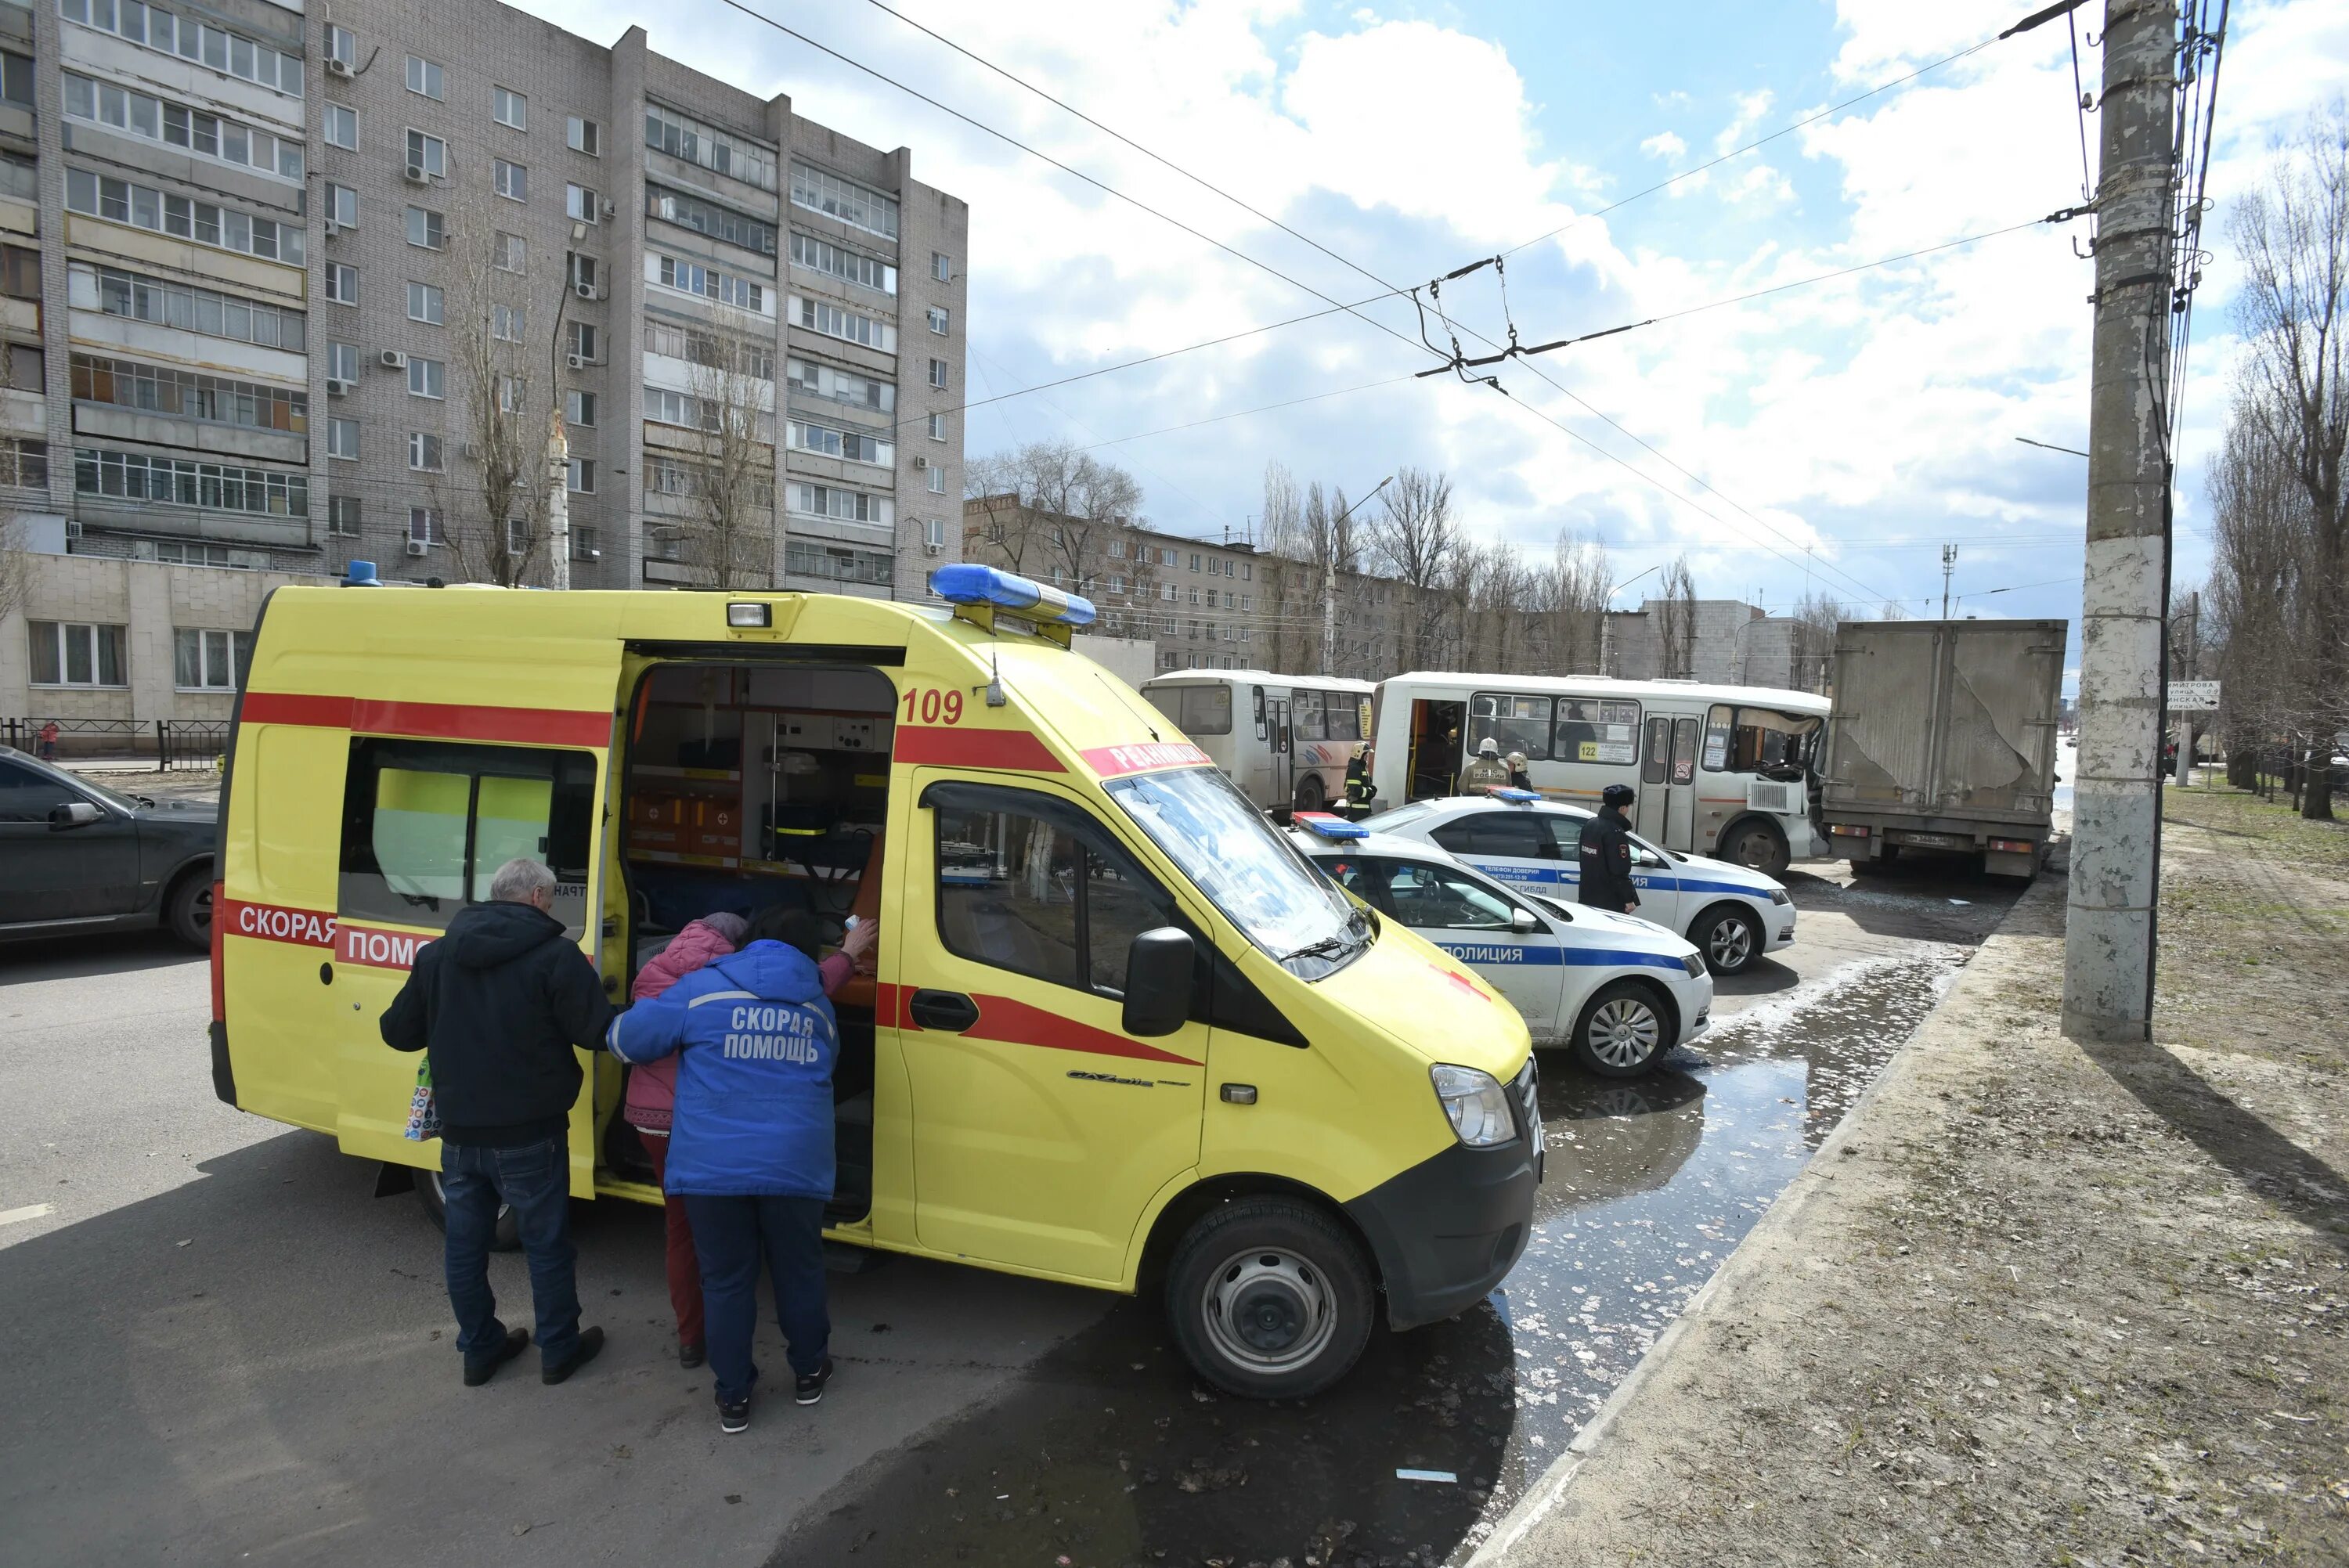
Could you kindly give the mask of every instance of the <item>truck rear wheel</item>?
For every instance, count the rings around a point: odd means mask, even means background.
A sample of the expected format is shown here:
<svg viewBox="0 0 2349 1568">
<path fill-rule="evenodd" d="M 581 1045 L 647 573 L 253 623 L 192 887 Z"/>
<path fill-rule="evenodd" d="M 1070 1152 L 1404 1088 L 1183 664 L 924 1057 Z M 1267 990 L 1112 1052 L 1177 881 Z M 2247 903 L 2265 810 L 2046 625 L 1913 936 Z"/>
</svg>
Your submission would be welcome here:
<svg viewBox="0 0 2349 1568">
<path fill-rule="evenodd" d="M 441 1185 L 441 1172 L 437 1170 L 419 1170 L 416 1171 L 415 1188 L 422 1205 L 434 1225 L 445 1233 L 446 1223 L 445 1202 Z M 499 1252 L 513 1252 L 521 1249 L 518 1220 L 511 1205 L 500 1202 L 492 1250 Z"/>
<path fill-rule="evenodd" d="M 1330 1216 L 1302 1202 L 1270 1196 L 1245 1199 L 1216 1208 L 1192 1225 L 1169 1262 L 1165 1308 L 1178 1344 L 1195 1372 L 1227 1392 L 1254 1398 L 1305 1398 L 1330 1387 L 1353 1366 L 1368 1340 L 1376 1302 L 1371 1273 L 1359 1243 Z"/>
</svg>

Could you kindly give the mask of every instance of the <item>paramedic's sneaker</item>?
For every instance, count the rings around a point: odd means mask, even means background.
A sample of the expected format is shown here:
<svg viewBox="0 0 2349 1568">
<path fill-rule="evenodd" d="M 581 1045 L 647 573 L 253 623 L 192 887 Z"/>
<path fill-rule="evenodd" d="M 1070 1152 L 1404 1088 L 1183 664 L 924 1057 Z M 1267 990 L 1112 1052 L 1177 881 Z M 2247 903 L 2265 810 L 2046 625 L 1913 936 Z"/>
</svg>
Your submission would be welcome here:
<svg viewBox="0 0 2349 1568">
<path fill-rule="evenodd" d="M 719 1424 L 722 1433 L 737 1434 L 746 1430 L 750 1423 L 750 1401 L 747 1397 L 738 1402 L 730 1403 L 720 1399 L 718 1405 Z"/>
<path fill-rule="evenodd" d="M 466 1387 L 480 1387 L 489 1382 L 502 1365 L 519 1356 L 529 1344 L 530 1331 L 516 1326 L 508 1330 L 503 1341 L 492 1355 L 478 1362 L 469 1360 L 464 1367 L 463 1380 Z"/>
<path fill-rule="evenodd" d="M 579 1344 L 571 1355 L 562 1362 L 544 1366 L 542 1372 L 542 1382 L 549 1385 L 559 1384 L 596 1357 L 605 1344 L 605 1331 L 599 1326 L 585 1328 L 580 1332 Z"/>
<path fill-rule="evenodd" d="M 827 1355 L 814 1373 L 797 1377 L 795 1383 L 795 1402 L 802 1406 L 812 1406 L 819 1402 L 833 1370 L 833 1360 Z"/>
<path fill-rule="evenodd" d="M 680 1340 L 678 1358 L 681 1367 L 687 1369 L 698 1368 L 706 1362 L 706 1347 L 704 1343 Z"/>
</svg>

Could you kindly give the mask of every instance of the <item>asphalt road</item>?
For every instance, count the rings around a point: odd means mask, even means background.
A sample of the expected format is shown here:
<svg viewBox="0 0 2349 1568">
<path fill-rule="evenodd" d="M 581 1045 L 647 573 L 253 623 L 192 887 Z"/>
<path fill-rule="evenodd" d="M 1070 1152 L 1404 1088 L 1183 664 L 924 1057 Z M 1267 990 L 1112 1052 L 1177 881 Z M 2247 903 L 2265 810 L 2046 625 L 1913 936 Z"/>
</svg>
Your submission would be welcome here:
<svg viewBox="0 0 2349 1568">
<path fill-rule="evenodd" d="M 687 1547 L 697 1563 L 1102 1563 L 1301 1558 L 1319 1541 L 1339 1561 L 1437 1563 L 1465 1554 L 1744 1233 L 2011 901 L 2013 892 L 1906 866 L 1882 882 L 1792 873 L 1801 920 L 1796 946 L 1723 986 L 1714 1032 L 1638 1086 L 1602 1087 L 1551 1062 L 1542 1094 L 1553 1153 L 1533 1245 L 1500 1293 L 1462 1318 L 1402 1336 L 1382 1335 L 1343 1388 L 1309 1405 L 1255 1406 L 1208 1396 L 1183 1371 L 1149 1304 L 912 1260 L 832 1282 L 838 1378 L 816 1411 L 767 1401 L 746 1437 L 718 1433 L 706 1375 L 675 1366 L 653 1212 L 600 1204 L 577 1211 L 582 1296 L 612 1339 L 601 1361 L 563 1387 L 541 1387 L 528 1357 L 483 1390 L 460 1387 L 433 1231 L 412 1197 L 372 1198 L 372 1171 L 319 1137 L 240 1114 L 212 1098 L 204 1044 L 206 966 L 159 939 L 0 949 L 0 1093 L 18 1130 L 0 1149 L 0 1514 L 15 1561 L 645 1563 Z M 527 1284 L 517 1256 L 492 1264 L 501 1299 L 526 1322 Z M 1454 1472 L 1454 1483 L 1400 1482 L 1398 1466 Z M 781 1367 L 771 1323 L 761 1359 Z"/>
</svg>

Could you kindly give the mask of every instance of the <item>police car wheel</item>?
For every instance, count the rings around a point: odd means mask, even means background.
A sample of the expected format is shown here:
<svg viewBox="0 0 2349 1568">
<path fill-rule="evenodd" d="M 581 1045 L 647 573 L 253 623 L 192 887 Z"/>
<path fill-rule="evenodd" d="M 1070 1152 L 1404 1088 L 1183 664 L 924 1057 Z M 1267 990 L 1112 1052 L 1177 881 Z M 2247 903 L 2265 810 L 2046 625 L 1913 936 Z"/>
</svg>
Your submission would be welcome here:
<svg viewBox="0 0 2349 1568">
<path fill-rule="evenodd" d="M 445 1200 L 441 1186 L 441 1173 L 437 1171 L 419 1171 L 416 1174 L 416 1190 L 424 1209 L 435 1226 L 446 1233 Z M 500 1203 L 492 1249 L 502 1253 L 521 1250 L 518 1220 L 511 1205 Z"/>
<path fill-rule="evenodd" d="M 1609 1078 L 1629 1078 L 1647 1073 L 1671 1047 L 1666 1011 L 1653 987 L 1634 980 L 1618 980 L 1601 988 L 1584 1006 L 1571 1037 L 1570 1049 L 1577 1063 L 1594 1075 Z"/>
<path fill-rule="evenodd" d="M 1735 975 L 1749 967 L 1762 950 L 1763 943 L 1759 925 L 1748 910 L 1724 903 L 1706 910 L 1692 927 L 1688 938 L 1700 948 L 1711 971 L 1717 975 Z"/>
<path fill-rule="evenodd" d="M 1367 1342 L 1377 1300 L 1370 1268 L 1356 1240 L 1331 1218 L 1302 1202 L 1259 1196 L 1221 1205 L 1196 1221 L 1174 1251 L 1167 1274 L 1166 1309 L 1177 1342 L 1195 1373 L 1226 1392 L 1251 1398 L 1305 1398 L 1331 1387 L 1351 1367 Z"/>
</svg>

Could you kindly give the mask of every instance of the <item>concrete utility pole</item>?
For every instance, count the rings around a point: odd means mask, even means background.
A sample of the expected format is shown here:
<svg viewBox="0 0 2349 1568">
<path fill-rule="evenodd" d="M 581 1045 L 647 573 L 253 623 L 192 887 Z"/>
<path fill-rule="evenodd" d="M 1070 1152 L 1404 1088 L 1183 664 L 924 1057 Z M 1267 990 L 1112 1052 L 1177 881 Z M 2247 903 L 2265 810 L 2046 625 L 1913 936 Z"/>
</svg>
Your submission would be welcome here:
<svg viewBox="0 0 2349 1568">
<path fill-rule="evenodd" d="M 558 383 L 555 406 L 552 413 L 546 448 L 546 483 L 548 487 L 549 583 L 554 590 L 565 591 L 570 587 L 571 548 L 568 512 L 568 463 L 567 433 Z"/>
<path fill-rule="evenodd" d="M 2178 18 L 2178 0 L 2108 0 L 2106 8 L 2086 529 L 2077 768 L 2063 1006 L 2064 1033 L 2082 1041 L 2139 1041 L 2149 1037 L 2154 965 L 2160 799 L 2160 742 L 2170 480 L 2164 418 L 2173 257 L 2173 142 Z"/>
<path fill-rule="evenodd" d="M 1334 660 L 1336 592 L 1340 527 L 1353 512 L 1379 493 L 1393 479 L 1391 474 L 1332 521 L 1326 542 L 1321 643 L 1321 675 L 1335 676 Z"/>
<path fill-rule="evenodd" d="M 1950 617 L 1951 581 L 1959 548 L 1953 543 L 1945 543 L 1941 549 L 1941 567 L 1944 578 L 1944 590 L 1942 602 L 1941 619 L 1946 620 Z"/>
</svg>

